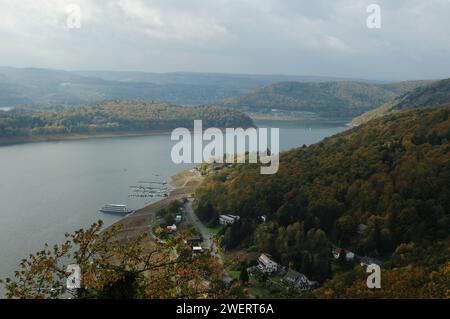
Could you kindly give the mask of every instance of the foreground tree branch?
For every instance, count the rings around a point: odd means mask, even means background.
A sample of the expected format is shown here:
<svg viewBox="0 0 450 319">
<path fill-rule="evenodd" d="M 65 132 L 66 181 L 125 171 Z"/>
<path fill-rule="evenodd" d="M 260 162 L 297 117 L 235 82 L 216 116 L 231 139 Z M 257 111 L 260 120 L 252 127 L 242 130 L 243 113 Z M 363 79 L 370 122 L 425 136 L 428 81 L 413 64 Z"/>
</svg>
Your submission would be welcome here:
<svg viewBox="0 0 450 319">
<path fill-rule="evenodd" d="M 44 249 L 22 260 L 13 278 L 8 278 L 0 281 L 5 285 L 7 298 L 43 299 L 48 298 L 191 298 L 214 296 L 223 293 L 221 280 L 222 270 L 216 259 L 208 255 L 193 256 L 190 248 L 179 236 L 161 246 L 148 240 L 146 233 L 126 243 L 117 240 L 117 234 L 121 231 L 118 226 L 102 232 L 103 223 L 99 221 L 85 230 L 81 229 L 66 235 L 67 241 L 49 248 L 46 244 Z M 67 280 L 69 275 L 66 271 L 68 264 L 76 264 L 81 268 L 81 289 L 67 289 Z M 153 246 L 150 250 L 149 245 Z"/>
</svg>

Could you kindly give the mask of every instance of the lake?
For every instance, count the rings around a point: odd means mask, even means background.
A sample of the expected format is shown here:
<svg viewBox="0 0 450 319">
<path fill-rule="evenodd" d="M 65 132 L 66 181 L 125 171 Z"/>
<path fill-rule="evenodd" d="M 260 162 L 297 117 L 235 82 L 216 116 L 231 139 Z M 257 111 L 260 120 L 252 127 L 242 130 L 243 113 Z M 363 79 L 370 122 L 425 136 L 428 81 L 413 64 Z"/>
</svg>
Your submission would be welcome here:
<svg viewBox="0 0 450 319">
<path fill-rule="evenodd" d="M 101 218 L 107 226 L 120 219 L 120 216 L 102 214 L 97 211 L 105 204 L 126 204 L 133 209 L 138 209 L 157 199 L 129 197 L 133 190 L 130 186 L 137 185 L 139 181 L 169 181 L 171 176 L 178 172 L 193 166 L 189 164 L 176 165 L 169 159 L 173 143 L 170 139 L 170 133 L 140 137 L 114 137 L 110 138 L 21 144 L 0 147 L 0 277 L 11 276 L 21 259 L 29 253 L 42 248 L 45 242 L 52 244 L 63 241 L 65 233 L 86 226 Z M 258 127 L 280 127 L 280 149 L 284 150 L 305 144 L 309 145 L 346 129 L 345 122 L 305 121 L 257 121 Z"/>
</svg>

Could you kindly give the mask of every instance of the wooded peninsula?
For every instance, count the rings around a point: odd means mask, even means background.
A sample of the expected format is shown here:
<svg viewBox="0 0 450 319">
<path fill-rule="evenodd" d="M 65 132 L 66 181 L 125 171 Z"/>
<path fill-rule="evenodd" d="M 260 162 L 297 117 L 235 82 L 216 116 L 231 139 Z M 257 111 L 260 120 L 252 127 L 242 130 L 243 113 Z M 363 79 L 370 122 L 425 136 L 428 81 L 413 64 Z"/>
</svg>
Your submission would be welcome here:
<svg viewBox="0 0 450 319">
<path fill-rule="evenodd" d="M 33 111 L 17 109 L 6 112 L 0 112 L 0 137 L 4 139 L 46 137 L 52 136 L 57 137 L 68 137 L 79 134 L 94 135 L 105 133 L 141 133 L 151 131 L 162 131 L 171 130 L 178 127 L 192 128 L 195 120 L 202 120 L 205 127 L 249 127 L 254 125 L 250 117 L 237 110 L 232 110 L 216 107 L 183 107 L 161 102 L 149 102 L 142 100 L 129 100 L 127 101 L 108 101 L 76 108 L 68 108 L 56 111 Z"/>
</svg>

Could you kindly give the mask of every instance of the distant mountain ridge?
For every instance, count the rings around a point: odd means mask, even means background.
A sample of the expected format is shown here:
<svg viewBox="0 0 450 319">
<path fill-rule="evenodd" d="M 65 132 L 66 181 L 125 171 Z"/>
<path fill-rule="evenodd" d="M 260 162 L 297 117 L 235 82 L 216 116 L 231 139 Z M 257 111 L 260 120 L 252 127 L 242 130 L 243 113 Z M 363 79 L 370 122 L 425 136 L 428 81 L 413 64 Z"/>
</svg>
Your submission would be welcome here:
<svg viewBox="0 0 450 319">
<path fill-rule="evenodd" d="M 233 96 L 238 96 L 277 82 L 286 81 L 324 81 L 337 80 L 339 78 L 306 76 L 228 74 L 210 73 L 163 73 L 100 71 L 68 71 L 32 68 L 22 68 L 0 67 L 0 107 L 31 106 L 77 106 L 104 100 L 119 99 L 123 100 L 132 99 L 145 99 L 151 101 L 164 101 L 170 103 L 189 106 L 214 103 Z"/>
<path fill-rule="evenodd" d="M 384 84 L 370 83 L 350 81 L 334 81 L 330 82 L 310 82 L 306 83 L 298 82 L 285 82 L 273 84 L 248 94 L 227 99 L 223 102 L 223 106 L 247 111 L 266 112 L 270 112 L 274 109 L 305 112 L 313 112 L 320 116 L 331 117 L 351 117 L 361 114 L 387 102 L 392 100 L 399 95 L 423 85 L 430 83 L 432 81 L 412 81 Z"/>
<path fill-rule="evenodd" d="M 76 73 L 83 76 L 100 78 L 111 81 L 130 82 L 147 82 L 157 84 L 180 84 L 203 85 L 222 85 L 243 86 L 246 88 L 251 88 L 260 87 L 280 82 L 286 82 L 290 81 L 301 82 L 324 82 L 346 80 L 356 81 L 368 83 L 386 83 L 386 81 L 374 81 L 362 79 L 353 79 L 339 77 L 323 76 L 305 76 L 274 74 L 244 74 L 222 73 L 186 72 L 158 73 L 152 72 L 116 71 L 77 71 Z"/>
<path fill-rule="evenodd" d="M 353 119 L 352 124 L 356 126 L 367 122 L 373 119 L 381 117 L 401 110 L 418 109 L 441 106 L 450 105 L 450 79 L 446 79 L 444 80 L 436 81 L 428 85 L 421 87 L 419 87 L 414 90 L 401 95 L 394 100 L 383 105 L 375 109 Z"/>
</svg>

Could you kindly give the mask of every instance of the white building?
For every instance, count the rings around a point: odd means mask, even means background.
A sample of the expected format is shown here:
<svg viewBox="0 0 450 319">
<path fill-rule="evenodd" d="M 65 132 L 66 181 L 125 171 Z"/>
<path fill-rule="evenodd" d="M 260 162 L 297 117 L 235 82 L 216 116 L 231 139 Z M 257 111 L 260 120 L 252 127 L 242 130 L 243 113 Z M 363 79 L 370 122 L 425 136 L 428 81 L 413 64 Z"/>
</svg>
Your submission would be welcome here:
<svg viewBox="0 0 450 319">
<path fill-rule="evenodd" d="M 355 256 L 355 254 L 354 253 L 350 251 L 346 251 L 346 257 L 347 261 L 349 261 L 354 260 Z"/>
<path fill-rule="evenodd" d="M 219 223 L 222 225 L 231 225 L 233 224 L 240 219 L 240 216 L 232 215 L 220 215 L 219 218 Z"/>
<path fill-rule="evenodd" d="M 171 232 L 175 232 L 177 231 L 177 227 L 175 224 L 171 226 L 167 226 L 167 230 Z"/>
<path fill-rule="evenodd" d="M 381 263 L 380 261 L 373 258 L 367 257 L 362 257 L 360 260 L 360 265 L 363 267 L 367 267 L 373 264 L 378 266 L 382 264 Z"/>
<path fill-rule="evenodd" d="M 177 215 L 175 218 L 175 223 L 180 223 L 182 220 L 182 215 Z"/>
<path fill-rule="evenodd" d="M 278 271 L 278 264 L 270 258 L 270 256 L 265 254 L 261 254 L 261 255 L 258 259 L 258 266 L 257 266 L 260 271 L 270 274 Z"/>
</svg>

